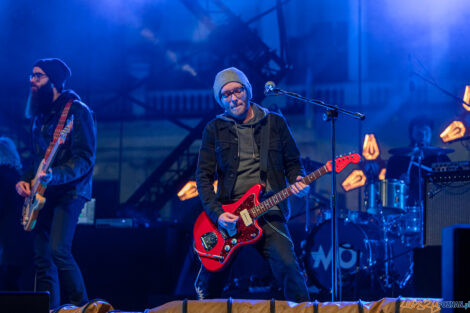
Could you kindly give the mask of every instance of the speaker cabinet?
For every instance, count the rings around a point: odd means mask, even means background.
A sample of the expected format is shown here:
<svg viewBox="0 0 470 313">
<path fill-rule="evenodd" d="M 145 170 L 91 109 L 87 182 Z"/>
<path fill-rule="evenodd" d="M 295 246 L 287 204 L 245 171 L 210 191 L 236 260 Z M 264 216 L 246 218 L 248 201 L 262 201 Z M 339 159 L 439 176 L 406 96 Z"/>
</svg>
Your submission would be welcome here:
<svg viewBox="0 0 470 313">
<path fill-rule="evenodd" d="M 444 228 L 442 235 L 443 235 L 442 250 L 442 278 L 446 277 L 442 281 L 442 296 L 445 301 L 468 300 L 468 296 L 470 295 L 470 288 L 469 284 L 470 280 L 470 269 L 469 265 L 470 257 L 467 249 L 470 247 L 470 225 L 456 225 Z"/>
<path fill-rule="evenodd" d="M 424 226 L 425 228 L 425 245 L 441 245 L 442 233 L 442 228 L 457 224 L 463 224 L 470 223 L 470 180 L 469 176 L 441 176 L 432 176 L 428 177 L 426 185 L 425 220 Z"/>
<path fill-rule="evenodd" d="M 413 258 L 414 270 L 413 281 L 414 297 L 424 297 L 441 298 L 441 286 L 442 282 L 441 273 L 441 246 L 428 246 L 421 248 L 415 248 L 413 251 Z"/>
<path fill-rule="evenodd" d="M 0 313 L 49 313 L 49 292 L 0 292 Z"/>
</svg>

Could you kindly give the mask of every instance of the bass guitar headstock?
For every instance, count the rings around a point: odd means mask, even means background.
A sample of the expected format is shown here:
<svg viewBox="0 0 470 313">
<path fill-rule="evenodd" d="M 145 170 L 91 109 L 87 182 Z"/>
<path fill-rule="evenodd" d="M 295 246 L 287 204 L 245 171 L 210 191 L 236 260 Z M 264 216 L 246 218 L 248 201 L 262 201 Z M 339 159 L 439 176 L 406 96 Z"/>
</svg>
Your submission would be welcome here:
<svg viewBox="0 0 470 313">
<path fill-rule="evenodd" d="M 358 164 L 361 159 L 360 155 L 356 153 L 352 154 L 350 154 L 336 158 L 335 161 L 335 169 L 337 173 L 341 172 L 348 164 L 353 163 Z M 325 165 L 328 171 L 331 172 L 332 170 L 332 161 L 330 160 Z"/>
</svg>

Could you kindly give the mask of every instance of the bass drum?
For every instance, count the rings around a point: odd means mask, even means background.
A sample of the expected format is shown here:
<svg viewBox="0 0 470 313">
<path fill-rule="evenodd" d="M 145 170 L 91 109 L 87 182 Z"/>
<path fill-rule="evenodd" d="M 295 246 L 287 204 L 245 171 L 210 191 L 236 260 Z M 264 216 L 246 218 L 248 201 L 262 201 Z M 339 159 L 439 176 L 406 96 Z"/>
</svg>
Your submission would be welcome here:
<svg viewBox="0 0 470 313">
<path fill-rule="evenodd" d="M 385 250 L 383 240 L 380 240 L 380 233 L 379 228 L 376 224 L 360 225 L 348 222 L 343 219 L 338 219 L 338 227 L 339 259 L 341 271 L 343 297 L 369 296 L 369 293 L 364 293 L 365 289 L 377 290 L 379 286 L 379 278 L 382 274 L 384 254 Z M 323 291 L 330 292 L 331 288 L 332 247 L 331 242 L 331 219 L 317 226 L 311 233 L 307 241 L 303 255 L 305 268 L 308 275 L 309 285 L 313 284 Z"/>
</svg>

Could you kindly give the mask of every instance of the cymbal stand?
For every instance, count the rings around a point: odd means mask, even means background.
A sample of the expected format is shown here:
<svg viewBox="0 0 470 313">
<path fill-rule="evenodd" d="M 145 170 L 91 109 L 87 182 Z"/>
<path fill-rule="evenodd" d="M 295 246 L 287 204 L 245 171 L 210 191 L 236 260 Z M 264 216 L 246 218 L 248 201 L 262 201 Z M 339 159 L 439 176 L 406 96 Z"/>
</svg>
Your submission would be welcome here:
<svg viewBox="0 0 470 313">
<path fill-rule="evenodd" d="M 399 284 L 399 288 L 402 289 L 404 288 L 410 279 L 413 275 L 414 271 L 414 264 L 412 254 L 409 254 L 410 260 L 410 265 L 406 275 L 401 281 Z"/>
<path fill-rule="evenodd" d="M 388 233 L 388 224 L 385 219 L 385 215 L 384 215 L 382 210 L 380 207 L 380 213 L 382 220 L 382 227 L 384 238 L 384 268 L 385 273 L 384 274 L 385 284 L 385 288 L 389 288 L 391 287 L 390 278 L 390 270 L 389 249 L 389 241 L 387 233 Z"/>
<path fill-rule="evenodd" d="M 422 191 L 422 162 L 424 158 L 424 154 L 422 150 L 421 150 L 419 155 L 418 158 L 418 165 L 419 163 L 418 170 L 418 199 L 419 215 L 420 233 L 419 231 L 420 235 L 419 243 L 420 247 L 423 247 L 424 243 L 424 233 L 423 235 L 424 227 L 424 207 Z"/>
</svg>

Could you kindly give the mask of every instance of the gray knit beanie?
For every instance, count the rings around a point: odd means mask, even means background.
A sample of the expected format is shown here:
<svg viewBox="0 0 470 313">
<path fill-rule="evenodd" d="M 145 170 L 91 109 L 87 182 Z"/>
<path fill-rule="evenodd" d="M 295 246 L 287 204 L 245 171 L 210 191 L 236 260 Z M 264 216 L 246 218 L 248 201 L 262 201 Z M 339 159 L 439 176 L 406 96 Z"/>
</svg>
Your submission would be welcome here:
<svg viewBox="0 0 470 313">
<path fill-rule="evenodd" d="M 214 96 L 217 102 L 221 105 L 220 91 L 227 83 L 234 82 L 238 82 L 243 85 L 246 89 L 249 101 L 252 97 L 252 88 L 250 83 L 248 79 L 245 74 L 241 71 L 234 67 L 230 67 L 219 72 L 216 76 L 214 82 L 213 88 Z"/>
</svg>

